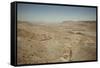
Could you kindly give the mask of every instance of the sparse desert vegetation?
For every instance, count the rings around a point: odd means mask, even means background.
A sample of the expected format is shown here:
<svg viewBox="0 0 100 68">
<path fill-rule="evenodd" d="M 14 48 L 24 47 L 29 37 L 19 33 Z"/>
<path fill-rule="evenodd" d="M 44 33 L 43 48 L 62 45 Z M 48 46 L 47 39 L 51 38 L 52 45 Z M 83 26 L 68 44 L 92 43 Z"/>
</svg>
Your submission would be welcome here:
<svg viewBox="0 0 100 68">
<path fill-rule="evenodd" d="M 64 62 L 78 61 L 95 60 L 96 60 L 96 22 L 94 21 L 65 21 L 61 23 L 56 23 L 52 24 L 48 23 L 48 24 L 43 23 L 39 24 L 40 23 L 35 23 L 33 24 L 28 22 L 22 21 L 18 21 L 17 25 L 17 63 L 20 64 L 29 64 L 46 63 Z"/>
</svg>

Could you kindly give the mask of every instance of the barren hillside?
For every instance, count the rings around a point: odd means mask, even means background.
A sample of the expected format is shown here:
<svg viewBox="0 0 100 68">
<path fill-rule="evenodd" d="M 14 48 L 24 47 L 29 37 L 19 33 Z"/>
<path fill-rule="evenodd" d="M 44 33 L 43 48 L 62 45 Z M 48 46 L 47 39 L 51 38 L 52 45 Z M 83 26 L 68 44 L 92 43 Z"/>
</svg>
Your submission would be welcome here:
<svg viewBox="0 0 100 68">
<path fill-rule="evenodd" d="M 39 24 L 34 23 L 34 24 L 26 22 L 20 22 L 19 20 L 17 30 L 17 39 L 18 43 L 17 48 L 17 63 L 20 64 L 31 64 L 44 63 L 61 62 L 81 61 L 92 60 L 96 60 L 96 22 L 94 21 L 77 21 L 79 22 L 69 21 L 71 22 L 65 21 L 64 22 L 57 24 Z"/>
</svg>

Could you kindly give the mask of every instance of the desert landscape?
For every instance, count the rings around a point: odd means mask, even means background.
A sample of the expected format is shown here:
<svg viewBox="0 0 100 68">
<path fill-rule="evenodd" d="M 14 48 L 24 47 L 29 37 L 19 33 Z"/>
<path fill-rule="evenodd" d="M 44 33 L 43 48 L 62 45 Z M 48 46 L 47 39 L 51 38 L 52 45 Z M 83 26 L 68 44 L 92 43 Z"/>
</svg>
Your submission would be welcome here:
<svg viewBox="0 0 100 68">
<path fill-rule="evenodd" d="M 96 60 L 96 21 L 64 21 L 60 23 L 38 23 L 34 22 L 32 23 L 25 21 L 18 21 L 17 24 L 17 64 L 30 64 L 47 63 L 65 62 L 80 61 L 85 61 L 92 60 Z"/>
</svg>

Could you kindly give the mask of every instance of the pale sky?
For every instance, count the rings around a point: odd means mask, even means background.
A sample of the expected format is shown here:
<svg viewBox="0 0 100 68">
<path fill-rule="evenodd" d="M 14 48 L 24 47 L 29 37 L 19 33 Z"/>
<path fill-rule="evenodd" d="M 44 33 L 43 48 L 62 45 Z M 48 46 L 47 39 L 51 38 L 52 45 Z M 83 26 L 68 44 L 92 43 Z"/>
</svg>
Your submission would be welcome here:
<svg viewBox="0 0 100 68">
<path fill-rule="evenodd" d="M 75 21 L 73 20 L 80 21 L 89 21 L 87 20 L 92 21 L 94 20 L 95 22 L 96 18 L 96 8 L 94 7 L 95 8 L 91 7 L 82 7 L 68 6 L 51 5 L 41 5 L 37 4 L 39 5 L 35 4 L 27 4 L 19 3 L 17 6 L 17 18 L 19 21 L 23 21 L 34 22 L 34 21 L 39 22 L 44 22 L 42 21 L 47 22 L 61 22 L 69 20 Z"/>
</svg>

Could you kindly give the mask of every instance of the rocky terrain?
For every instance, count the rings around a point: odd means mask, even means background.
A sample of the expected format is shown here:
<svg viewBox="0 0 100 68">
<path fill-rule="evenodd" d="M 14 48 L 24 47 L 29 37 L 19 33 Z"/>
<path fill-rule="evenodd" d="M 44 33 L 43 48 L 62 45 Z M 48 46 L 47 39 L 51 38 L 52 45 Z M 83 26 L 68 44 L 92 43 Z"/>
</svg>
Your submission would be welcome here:
<svg viewBox="0 0 100 68">
<path fill-rule="evenodd" d="M 94 21 L 65 21 L 61 23 L 49 24 L 41 23 L 43 24 L 35 23 L 34 24 L 27 22 L 23 21 L 18 21 L 17 28 L 17 63 L 20 64 L 30 64 L 47 63 L 64 62 L 79 61 L 96 60 L 96 22 Z"/>
</svg>

